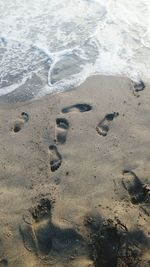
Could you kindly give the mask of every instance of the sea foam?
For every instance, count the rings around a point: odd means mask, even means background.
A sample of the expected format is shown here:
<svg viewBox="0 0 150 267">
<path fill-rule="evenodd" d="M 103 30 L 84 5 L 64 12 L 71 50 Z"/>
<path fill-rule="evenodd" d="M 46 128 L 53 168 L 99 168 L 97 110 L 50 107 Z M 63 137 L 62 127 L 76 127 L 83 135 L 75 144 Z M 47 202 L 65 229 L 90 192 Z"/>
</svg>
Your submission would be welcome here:
<svg viewBox="0 0 150 267">
<path fill-rule="evenodd" d="M 9 0 L 0 0 L 0 86 L 0 95 L 10 94 L 14 91 L 24 90 L 23 82 L 28 88 L 28 83 L 32 78 L 32 88 L 34 97 L 40 97 L 48 93 L 64 90 L 75 86 L 81 83 L 88 77 L 95 74 L 125 76 L 135 80 L 142 79 L 149 82 L 150 60 L 150 32 L 149 28 L 150 24 L 149 14 L 150 10 L 150 0 L 139 0 L 135 1 L 131 0 L 69 0 L 35 0 L 31 1 Z M 34 90 L 35 75 L 41 80 L 45 82 L 45 86 L 40 86 L 38 90 Z"/>
</svg>

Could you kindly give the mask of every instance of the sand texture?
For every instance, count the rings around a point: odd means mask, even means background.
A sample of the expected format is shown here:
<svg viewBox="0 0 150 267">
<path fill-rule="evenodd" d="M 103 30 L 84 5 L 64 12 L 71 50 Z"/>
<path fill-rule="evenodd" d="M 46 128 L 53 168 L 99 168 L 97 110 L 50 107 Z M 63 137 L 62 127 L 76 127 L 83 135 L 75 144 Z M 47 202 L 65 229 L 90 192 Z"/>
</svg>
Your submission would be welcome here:
<svg viewBox="0 0 150 267">
<path fill-rule="evenodd" d="M 25 103 L 15 103 L 11 104 L 1 103 L 0 112 L 0 227 L 0 267 L 40 267 L 47 266 L 70 267 L 132 267 L 136 266 L 145 267 L 150 266 L 150 198 L 149 190 L 150 178 L 150 86 L 146 85 L 143 91 L 136 92 L 137 87 L 128 79 L 124 78 L 96 76 L 90 78 L 75 90 L 47 96 L 37 101 Z"/>
</svg>

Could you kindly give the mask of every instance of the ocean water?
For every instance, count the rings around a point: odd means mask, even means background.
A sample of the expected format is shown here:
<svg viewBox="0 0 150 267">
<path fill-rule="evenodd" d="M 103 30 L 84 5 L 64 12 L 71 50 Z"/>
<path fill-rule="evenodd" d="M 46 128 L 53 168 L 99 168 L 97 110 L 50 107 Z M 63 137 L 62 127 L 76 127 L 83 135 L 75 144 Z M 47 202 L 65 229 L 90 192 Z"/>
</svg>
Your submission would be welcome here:
<svg viewBox="0 0 150 267">
<path fill-rule="evenodd" d="M 69 0 L 12 0 L 0 0 L 0 96 L 13 96 L 19 99 L 24 99 L 28 96 L 36 99 L 46 94 L 65 90 L 80 84 L 88 77 L 96 74 L 125 76 L 137 81 L 142 78 L 146 82 L 150 80 L 150 0 Z"/>
</svg>

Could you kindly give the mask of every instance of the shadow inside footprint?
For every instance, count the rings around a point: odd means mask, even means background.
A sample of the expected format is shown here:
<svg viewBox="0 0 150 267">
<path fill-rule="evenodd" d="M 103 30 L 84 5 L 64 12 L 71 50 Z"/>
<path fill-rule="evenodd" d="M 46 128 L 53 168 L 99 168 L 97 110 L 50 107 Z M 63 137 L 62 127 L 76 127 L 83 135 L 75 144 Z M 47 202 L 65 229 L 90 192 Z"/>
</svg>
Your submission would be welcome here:
<svg viewBox="0 0 150 267">
<path fill-rule="evenodd" d="M 112 112 L 114 113 L 106 114 L 105 116 L 99 123 L 96 128 L 96 132 L 97 131 L 99 135 L 106 136 L 109 130 L 111 123 L 111 122 L 115 117 L 119 116 L 119 113 L 117 112 Z"/>
<path fill-rule="evenodd" d="M 63 255 L 73 248 L 77 247 L 79 242 L 82 241 L 82 237 L 74 229 L 68 228 L 61 229 L 59 226 L 55 225 L 52 221 L 52 205 L 49 199 L 44 198 L 39 201 L 38 205 L 29 211 L 28 219 L 24 218 L 20 227 L 20 232 L 26 249 L 35 253 L 41 257 L 45 257 L 52 251 L 55 253 Z"/>
<path fill-rule="evenodd" d="M 88 104 L 74 104 L 76 105 L 72 105 L 63 109 L 62 108 L 62 113 L 68 113 L 73 111 L 84 112 L 90 111 L 92 108 L 92 106 Z"/>
<path fill-rule="evenodd" d="M 57 146 L 55 145 L 50 145 L 49 147 L 50 159 L 50 163 L 51 171 L 54 172 L 61 166 L 62 161 L 62 157 L 58 151 Z"/>
<path fill-rule="evenodd" d="M 22 112 L 19 118 L 15 123 L 13 127 L 13 129 L 14 133 L 15 133 L 19 132 L 22 128 L 24 124 L 24 123 L 28 122 L 29 118 L 29 117 L 28 113 L 24 112 Z"/>
<path fill-rule="evenodd" d="M 60 144 L 62 144 L 66 142 L 67 135 L 69 127 L 69 123 L 67 119 L 63 118 L 57 118 L 56 121 L 55 136 L 55 141 L 59 143 Z"/>
<path fill-rule="evenodd" d="M 124 187 L 128 192 L 131 198 L 131 202 L 134 204 L 138 204 L 144 202 L 146 202 L 148 199 L 150 190 L 145 186 L 147 185 L 143 185 L 140 180 L 136 175 L 134 172 L 127 170 L 123 170 L 122 175 L 123 173 L 122 183 Z"/>
</svg>

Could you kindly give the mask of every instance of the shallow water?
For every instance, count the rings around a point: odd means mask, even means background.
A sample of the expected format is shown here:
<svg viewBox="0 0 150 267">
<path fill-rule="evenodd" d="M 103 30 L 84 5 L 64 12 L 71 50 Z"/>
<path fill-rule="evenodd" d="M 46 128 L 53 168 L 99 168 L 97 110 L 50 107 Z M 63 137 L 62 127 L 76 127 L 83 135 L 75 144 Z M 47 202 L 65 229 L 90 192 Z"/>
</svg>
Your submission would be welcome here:
<svg viewBox="0 0 150 267">
<path fill-rule="evenodd" d="M 30 94 L 33 97 L 37 98 L 51 92 L 62 90 L 78 85 L 82 82 L 89 76 L 94 74 L 115 75 L 120 75 L 129 77 L 134 80 L 143 79 L 149 82 L 150 60 L 150 36 L 149 23 L 150 1 L 148 0 L 88 0 L 62 0 L 35 0 L 31 1 L 9 0 L 0 0 L 0 87 L 0 95 L 11 94 L 15 92 L 21 96 Z M 39 83 L 35 83 L 36 77 Z"/>
</svg>

